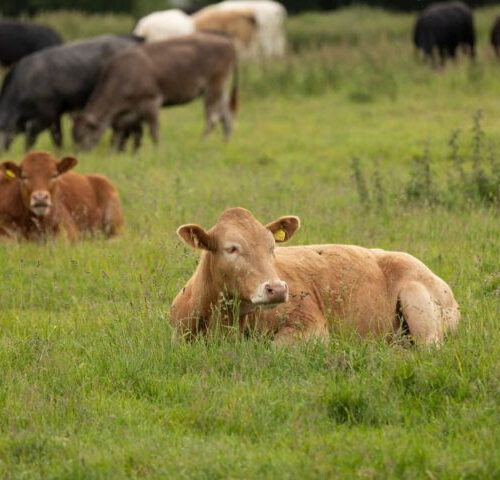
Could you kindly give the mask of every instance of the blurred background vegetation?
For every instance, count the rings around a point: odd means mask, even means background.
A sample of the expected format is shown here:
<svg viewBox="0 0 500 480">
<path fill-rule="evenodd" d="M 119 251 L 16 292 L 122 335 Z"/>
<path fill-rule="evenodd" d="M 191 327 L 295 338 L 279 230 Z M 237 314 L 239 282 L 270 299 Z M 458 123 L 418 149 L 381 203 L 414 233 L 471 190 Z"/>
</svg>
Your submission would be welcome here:
<svg viewBox="0 0 500 480">
<path fill-rule="evenodd" d="M 211 3 L 217 3 L 217 0 L 108 0 L 104 2 L 100 0 L 0 0 L 0 13 L 5 16 L 32 15 L 45 11 L 60 10 L 79 10 L 85 12 L 106 12 L 125 13 L 140 16 L 153 11 L 176 7 L 184 8 L 188 10 L 194 10 Z M 396 10 L 403 10 L 407 11 L 420 10 L 435 0 L 306 0 L 282 0 L 281 2 L 289 12 L 295 12 L 321 10 L 331 10 L 355 4 L 359 4 Z M 476 0 L 467 2 L 471 6 L 475 7 L 499 3 L 493 0 Z"/>
</svg>

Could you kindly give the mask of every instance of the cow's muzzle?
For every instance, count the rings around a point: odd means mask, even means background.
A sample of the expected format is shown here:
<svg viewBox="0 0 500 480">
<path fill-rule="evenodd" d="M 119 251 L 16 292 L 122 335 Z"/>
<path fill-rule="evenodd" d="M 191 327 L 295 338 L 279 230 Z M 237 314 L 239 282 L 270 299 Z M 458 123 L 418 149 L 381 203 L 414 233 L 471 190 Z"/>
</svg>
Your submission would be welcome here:
<svg viewBox="0 0 500 480">
<path fill-rule="evenodd" d="M 41 217 L 45 216 L 49 213 L 51 206 L 51 197 L 49 192 L 45 191 L 35 191 L 31 194 L 30 201 L 30 209 L 36 216 Z"/>
<path fill-rule="evenodd" d="M 251 298 L 252 304 L 256 305 L 267 306 L 272 306 L 277 304 L 286 302 L 288 299 L 288 293 L 289 291 L 286 282 L 279 280 L 274 281 L 270 281 L 262 283 L 258 288 L 257 294 Z"/>
</svg>

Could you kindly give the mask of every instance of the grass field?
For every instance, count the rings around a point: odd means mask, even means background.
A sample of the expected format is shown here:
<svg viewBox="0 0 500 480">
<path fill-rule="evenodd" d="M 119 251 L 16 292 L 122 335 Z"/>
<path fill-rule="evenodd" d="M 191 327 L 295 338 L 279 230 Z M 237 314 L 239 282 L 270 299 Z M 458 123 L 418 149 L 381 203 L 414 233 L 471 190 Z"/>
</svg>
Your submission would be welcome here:
<svg viewBox="0 0 500 480">
<path fill-rule="evenodd" d="M 413 17 L 359 8 L 323 16 L 309 14 L 291 19 L 289 29 L 295 52 L 282 62 L 243 66 L 241 108 L 232 142 L 224 145 L 219 132 L 202 142 L 202 102 L 163 111 L 160 147 L 154 148 L 148 139 L 138 155 L 110 153 L 107 138 L 93 152 L 80 154 L 77 172 L 103 172 L 116 183 L 124 206 L 126 230 L 118 239 L 86 241 L 70 246 L 62 242 L 39 245 L 8 243 L 0 246 L 0 478 L 14 478 L 378 478 L 479 479 L 500 477 L 500 328 L 499 212 L 494 189 L 500 179 L 500 68 L 486 44 L 487 30 L 498 9 L 478 10 L 479 58 L 474 66 L 463 58 L 443 71 L 432 71 L 414 58 L 409 33 Z M 174 233 L 179 224 L 195 222 L 209 228 L 224 208 L 239 205 L 250 209 L 263 222 L 288 213 L 301 216 L 303 226 L 291 243 L 348 243 L 406 251 L 417 256 L 452 285 L 464 315 L 459 330 L 438 351 L 357 339 L 348 333 L 333 336 L 328 346 L 313 343 L 275 350 L 266 341 L 238 337 L 201 339 L 188 344 L 174 342 L 168 322 L 168 305 L 197 265 L 197 255 L 183 246 Z M 98 33 L 99 18 L 84 23 L 78 14 L 46 15 L 65 32 L 72 32 L 71 23 Z M 489 182 L 493 197 L 482 197 L 473 188 L 478 167 Z M 122 32 L 133 20 L 111 18 L 101 24 Z M 18 138 L 12 151 L 0 159 L 22 159 L 22 141 Z M 468 182 L 457 181 L 457 155 L 462 161 Z M 48 135 L 41 136 L 36 148 L 52 149 Z M 358 183 L 353 180 L 352 160 L 359 158 Z M 482 111 L 481 128 L 472 129 L 477 110 Z M 460 131 L 455 150 L 448 145 L 455 130 Z M 360 175 L 369 194 L 360 198 Z M 415 185 L 428 188 L 422 195 L 415 195 Z M 67 137 L 64 154 L 74 151 Z"/>
</svg>

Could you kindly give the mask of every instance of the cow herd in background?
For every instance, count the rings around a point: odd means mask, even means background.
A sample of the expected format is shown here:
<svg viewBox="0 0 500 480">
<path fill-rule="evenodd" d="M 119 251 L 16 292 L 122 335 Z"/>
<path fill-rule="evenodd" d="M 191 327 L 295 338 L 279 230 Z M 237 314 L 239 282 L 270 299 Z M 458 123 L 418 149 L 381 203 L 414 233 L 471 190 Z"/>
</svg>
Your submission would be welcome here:
<svg viewBox="0 0 500 480">
<path fill-rule="evenodd" d="M 73 138 L 78 148 L 89 148 L 94 146 L 104 131 L 112 127 L 112 145 L 121 150 L 125 149 L 128 138 L 132 138 L 136 149 L 140 146 L 144 123 L 148 126 L 153 141 L 158 141 L 158 114 L 161 107 L 182 104 L 203 94 L 205 100 L 206 134 L 220 121 L 226 140 L 230 136 L 233 117 L 237 106 L 237 55 L 255 58 L 279 56 L 285 53 L 285 28 L 286 10 L 276 2 L 263 0 L 240 2 L 228 1 L 202 9 L 191 17 L 178 10 L 157 12 L 140 19 L 131 35 L 109 35 L 57 45 L 60 41 L 54 32 L 53 45 L 47 49 L 50 29 L 7 21 L 0 23 L 0 39 L 4 28 L 7 39 L 1 45 L 0 62 L 11 65 L 15 56 L 18 60 L 4 78 L 0 98 L 0 146 L 6 151 L 17 134 L 24 134 L 26 151 L 33 146 L 39 133 L 48 129 L 56 147 L 62 146 L 61 116 L 69 112 L 74 120 Z M 39 41 L 26 42 L 23 52 L 15 40 L 32 27 L 31 36 Z M 17 51 L 8 53 L 9 47 Z M 231 89 L 230 76 L 234 77 Z"/>
<path fill-rule="evenodd" d="M 24 134 L 26 151 L 33 146 L 39 133 L 49 129 L 55 147 L 62 147 L 61 117 L 68 112 L 73 118 L 72 136 L 77 147 L 84 149 L 93 148 L 106 129 L 112 128 L 111 145 L 123 152 L 129 139 L 133 140 L 134 149 L 138 149 L 142 142 L 143 125 L 147 126 L 153 142 L 158 142 L 158 115 L 161 107 L 185 103 L 200 95 L 205 99 L 205 133 L 209 133 L 219 121 L 222 125 L 225 138 L 229 138 L 237 103 L 237 58 L 257 59 L 284 56 L 286 48 L 286 10 L 281 4 L 270 0 L 227 0 L 204 8 L 191 15 L 177 9 L 154 12 L 140 19 L 130 35 L 107 35 L 63 44 L 59 35 L 49 28 L 10 20 L 0 20 L 0 64 L 12 67 L 5 77 L 0 94 L 0 148 L 7 150 L 17 134 Z M 434 3 L 419 13 L 414 30 L 414 44 L 433 65 L 442 65 L 447 58 L 455 58 L 458 48 L 475 57 L 475 32 L 472 12 L 462 1 Z M 491 43 L 500 56 L 500 16 L 492 28 Z M 234 76 L 231 90 L 230 74 Z"/>
<path fill-rule="evenodd" d="M 142 18 L 137 24 L 133 33 L 150 41 L 165 40 L 174 36 L 187 35 L 196 31 L 215 31 L 224 32 L 234 40 L 240 56 L 249 58 L 278 57 L 285 55 L 286 44 L 285 25 L 287 14 L 285 9 L 281 4 L 274 2 L 262 1 L 257 4 L 255 1 L 223 1 L 223 2 L 206 7 L 191 15 L 186 14 L 180 10 L 174 9 L 153 13 Z"/>
</svg>

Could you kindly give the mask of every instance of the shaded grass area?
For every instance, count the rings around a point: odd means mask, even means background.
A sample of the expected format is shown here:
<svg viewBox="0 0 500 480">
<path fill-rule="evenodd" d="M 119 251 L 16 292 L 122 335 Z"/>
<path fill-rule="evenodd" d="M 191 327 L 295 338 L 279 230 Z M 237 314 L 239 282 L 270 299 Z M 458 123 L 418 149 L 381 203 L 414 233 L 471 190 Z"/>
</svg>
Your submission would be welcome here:
<svg viewBox="0 0 500 480">
<path fill-rule="evenodd" d="M 498 153 L 500 135 L 498 67 L 486 50 L 476 67 L 462 61 L 436 73 L 415 61 L 404 37 L 399 40 L 364 38 L 369 57 L 347 42 L 304 51 L 273 65 L 244 67 L 241 109 L 232 141 L 226 146 L 218 133 L 202 142 L 202 102 L 162 112 L 161 143 L 156 149 L 148 140 L 137 155 L 111 153 L 106 137 L 94 152 L 79 154 L 78 172 L 103 172 L 113 180 L 121 194 L 127 230 L 114 241 L 84 241 L 73 246 L 58 241 L 47 245 L 0 244 L 0 476 L 4 478 L 445 478 L 494 478 L 500 475 L 499 454 L 500 335 L 498 331 L 500 283 L 498 206 L 478 203 L 447 205 L 401 201 L 417 155 L 428 147 L 432 160 L 432 180 L 438 184 L 455 172 L 448 143 L 454 130 L 462 130 L 457 150 L 469 163 L 474 153 L 473 116 L 482 110 L 482 146 Z M 274 351 L 267 340 L 234 336 L 203 339 L 190 344 L 174 343 L 168 323 L 168 305 L 194 269 L 198 258 L 175 238 L 176 227 L 192 221 L 209 228 L 224 208 L 238 205 L 250 208 L 263 223 L 284 214 L 300 215 L 303 226 L 291 243 L 349 243 L 412 252 L 452 285 L 464 315 L 458 331 L 440 350 L 409 348 L 403 344 L 359 339 L 347 332 L 337 332 L 327 345 L 308 344 Z M 375 159 L 387 194 L 384 206 L 361 204 L 351 170 L 352 157 L 359 157 L 370 193 L 373 189 Z M 307 94 L 301 85 L 314 58 L 322 58 L 318 71 L 331 64 L 340 72 L 336 79 Z M 398 28 L 403 18 L 375 12 L 373 17 L 383 29 Z M 22 158 L 22 139 L 17 139 L 11 152 L 0 160 Z M 344 25 L 349 11 L 325 17 Z M 51 150 L 50 138 L 44 133 L 36 147 Z M 292 64 L 294 69 L 281 80 L 276 73 Z M 361 101 L 355 94 L 360 84 L 369 97 Z M 380 84 L 369 76 L 380 70 Z M 63 153 L 73 152 L 68 139 Z M 352 19 L 365 10 L 351 10 Z M 304 29 L 313 29 L 304 15 Z"/>
</svg>

